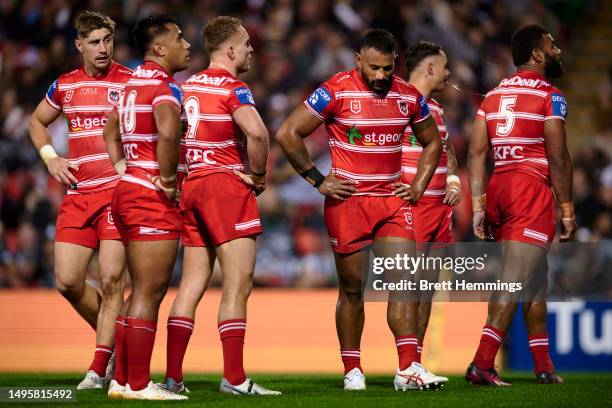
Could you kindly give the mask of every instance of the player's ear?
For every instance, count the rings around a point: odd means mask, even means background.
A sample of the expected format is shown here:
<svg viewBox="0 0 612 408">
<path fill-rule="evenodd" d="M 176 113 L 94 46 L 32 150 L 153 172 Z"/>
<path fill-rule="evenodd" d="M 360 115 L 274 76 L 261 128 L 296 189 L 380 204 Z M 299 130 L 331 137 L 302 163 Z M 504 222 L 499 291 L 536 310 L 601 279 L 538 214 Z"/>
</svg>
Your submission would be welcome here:
<svg viewBox="0 0 612 408">
<path fill-rule="evenodd" d="M 434 75 L 434 64 L 431 62 L 427 64 L 427 73 L 430 75 Z"/>
<path fill-rule="evenodd" d="M 234 60 L 235 58 L 236 53 L 234 48 L 233 46 L 229 46 L 227 52 L 227 54 L 230 59 L 230 60 Z"/>
<path fill-rule="evenodd" d="M 76 38 L 75 41 L 75 46 L 80 53 L 83 53 L 83 49 L 82 44 L 79 38 Z"/>
<path fill-rule="evenodd" d="M 532 50 L 532 57 L 535 62 L 539 64 L 539 63 L 543 63 L 545 59 L 545 55 L 544 51 L 540 48 L 536 48 Z"/>
<path fill-rule="evenodd" d="M 358 68 L 361 69 L 361 63 L 362 65 L 361 58 L 361 54 L 360 52 L 356 52 L 355 55 L 355 61 Z"/>
</svg>

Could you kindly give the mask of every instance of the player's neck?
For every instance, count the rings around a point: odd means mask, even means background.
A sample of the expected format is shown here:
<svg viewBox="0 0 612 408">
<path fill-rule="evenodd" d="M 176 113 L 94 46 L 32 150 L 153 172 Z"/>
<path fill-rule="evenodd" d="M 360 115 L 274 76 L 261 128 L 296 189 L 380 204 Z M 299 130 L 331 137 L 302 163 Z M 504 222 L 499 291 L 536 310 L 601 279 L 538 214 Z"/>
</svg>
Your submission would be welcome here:
<svg viewBox="0 0 612 408">
<path fill-rule="evenodd" d="M 209 66 L 209 69 L 222 69 L 228 71 L 233 77 L 237 77 L 238 73 L 238 72 L 237 68 L 231 66 L 231 64 L 228 64 L 222 61 L 216 60 L 212 60 Z"/>
<path fill-rule="evenodd" d="M 537 73 L 543 77 L 545 77 L 545 71 L 544 67 L 542 67 L 532 64 L 527 63 L 517 67 L 517 71 L 520 70 L 532 71 Z"/>
<path fill-rule="evenodd" d="M 145 54 L 144 61 L 147 62 L 152 62 L 162 67 L 165 71 L 171 75 L 174 75 L 175 72 L 171 70 L 171 69 L 167 61 L 166 61 L 162 58 L 156 56 L 146 55 Z"/>
<path fill-rule="evenodd" d="M 417 78 L 418 79 L 412 79 L 408 82 L 414 86 L 425 99 L 429 99 L 430 98 L 433 91 L 432 87 L 424 80 L 421 80 Z"/>
</svg>

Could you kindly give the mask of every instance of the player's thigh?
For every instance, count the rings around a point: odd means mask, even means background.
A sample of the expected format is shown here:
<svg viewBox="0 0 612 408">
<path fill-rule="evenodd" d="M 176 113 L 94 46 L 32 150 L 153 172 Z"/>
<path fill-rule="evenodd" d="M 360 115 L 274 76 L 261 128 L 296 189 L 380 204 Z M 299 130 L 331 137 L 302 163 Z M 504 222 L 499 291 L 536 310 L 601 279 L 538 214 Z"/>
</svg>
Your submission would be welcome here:
<svg viewBox="0 0 612 408">
<path fill-rule="evenodd" d="M 334 252 L 334 257 L 337 271 L 339 288 L 341 293 L 345 292 L 356 295 L 361 293 L 361 286 L 367 272 L 368 262 L 368 251 L 358 251 L 348 254 Z"/>
<path fill-rule="evenodd" d="M 56 242 L 54 249 L 54 264 L 56 283 L 60 289 L 65 288 L 75 287 L 84 283 L 88 265 L 94 253 L 94 249 L 87 247 L 70 243 L 62 242 Z"/>
<path fill-rule="evenodd" d="M 536 275 L 541 275 L 542 271 L 546 264 L 544 261 L 546 254 L 546 250 L 540 246 L 517 241 L 504 240 L 502 243 L 502 273 L 501 278 L 502 282 L 521 282 L 527 292 L 528 285 L 533 283 Z"/>
<path fill-rule="evenodd" d="M 100 240 L 99 255 L 99 263 L 100 279 L 103 285 L 107 282 L 113 283 L 118 281 L 124 277 L 124 273 L 126 262 L 125 246 L 123 244 L 121 240 Z"/>
<path fill-rule="evenodd" d="M 246 284 L 250 285 L 254 271 L 256 255 L 256 240 L 253 238 L 240 238 L 226 242 L 216 247 L 216 253 L 219 258 L 224 288 L 229 287 L 241 286 Z"/>
<path fill-rule="evenodd" d="M 168 240 L 130 240 L 128 248 L 128 268 L 133 281 L 134 291 L 142 291 L 146 293 L 166 290 L 169 282 L 177 254 L 178 250 L 178 239 L 170 239 Z"/>
</svg>

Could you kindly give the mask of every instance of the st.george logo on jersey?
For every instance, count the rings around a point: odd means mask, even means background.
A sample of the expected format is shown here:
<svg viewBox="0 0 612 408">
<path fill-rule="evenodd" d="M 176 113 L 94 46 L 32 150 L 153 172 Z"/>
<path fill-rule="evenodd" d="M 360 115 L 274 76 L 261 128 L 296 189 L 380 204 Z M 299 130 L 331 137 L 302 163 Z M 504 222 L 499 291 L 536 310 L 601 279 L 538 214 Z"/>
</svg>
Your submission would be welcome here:
<svg viewBox="0 0 612 408">
<path fill-rule="evenodd" d="M 408 106 L 407 102 L 402 100 L 398 100 L 397 103 L 398 103 L 398 107 L 400 112 L 403 116 L 407 116 L 409 112 L 408 110 Z"/>
<path fill-rule="evenodd" d="M 108 89 L 107 98 L 108 102 L 109 102 L 114 105 L 116 105 L 119 103 L 120 97 L 120 91 L 116 89 Z"/>
</svg>

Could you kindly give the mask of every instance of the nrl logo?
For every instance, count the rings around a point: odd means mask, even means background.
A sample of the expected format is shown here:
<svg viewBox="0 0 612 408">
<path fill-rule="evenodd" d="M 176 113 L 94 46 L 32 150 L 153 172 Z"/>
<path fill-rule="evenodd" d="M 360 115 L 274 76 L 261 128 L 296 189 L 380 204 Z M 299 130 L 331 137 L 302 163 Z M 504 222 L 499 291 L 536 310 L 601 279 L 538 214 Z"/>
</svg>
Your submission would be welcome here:
<svg viewBox="0 0 612 408">
<path fill-rule="evenodd" d="M 407 116 L 408 114 L 408 107 L 407 102 L 402 100 L 399 100 L 397 101 L 399 110 L 402 115 Z"/>
<path fill-rule="evenodd" d="M 361 112 L 361 104 L 359 100 L 351 100 L 350 105 L 350 109 L 352 113 L 357 114 Z"/>
<path fill-rule="evenodd" d="M 118 103 L 120 99 L 120 93 L 118 90 L 114 89 L 108 89 L 108 91 L 107 98 L 109 102 L 115 105 L 118 104 Z"/>
<path fill-rule="evenodd" d="M 72 98 L 75 90 L 71 89 L 66 92 L 66 93 L 63 100 L 64 103 L 68 103 Z"/>
</svg>

